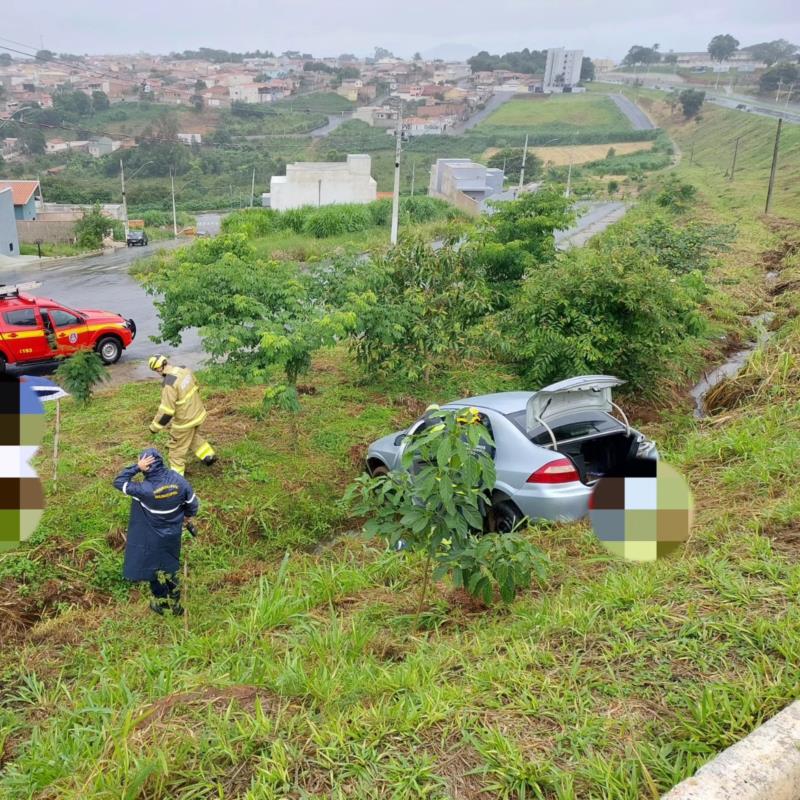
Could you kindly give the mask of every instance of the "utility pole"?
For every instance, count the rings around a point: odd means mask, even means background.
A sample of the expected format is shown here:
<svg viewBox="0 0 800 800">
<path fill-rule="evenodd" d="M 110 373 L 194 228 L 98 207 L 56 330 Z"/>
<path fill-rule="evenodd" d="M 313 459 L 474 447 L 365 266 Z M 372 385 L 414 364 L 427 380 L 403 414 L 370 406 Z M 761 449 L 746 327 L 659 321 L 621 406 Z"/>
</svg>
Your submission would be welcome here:
<svg viewBox="0 0 800 800">
<path fill-rule="evenodd" d="M 572 151 L 570 151 L 570 158 L 568 171 L 567 182 L 565 193 L 565 197 L 569 199 L 571 192 L 571 174 L 573 162 L 573 158 Z"/>
<path fill-rule="evenodd" d="M 779 80 L 778 86 L 776 91 L 776 95 L 775 102 L 778 103 L 782 85 L 783 82 L 781 77 Z"/>
<path fill-rule="evenodd" d="M 127 206 L 124 176 L 124 169 L 123 160 L 120 158 L 120 171 L 122 195 L 123 217 L 125 235 L 127 236 L 129 231 Z"/>
<path fill-rule="evenodd" d="M 413 198 L 415 187 L 415 160 L 412 160 L 412 168 L 411 181 L 410 194 Z"/>
<path fill-rule="evenodd" d="M 526 160 L 528 145 L 528 134 L 526 134 L 525 142 L 524 144 L 522 161 L 520 173 L 520 178 L 519 182 L 518 193 L 522 191 L 523 186 L 524 182 L 524 176 Z"/>
<path fill-rule="evenodd" d="M 176 207 L 175 196 L 174 177 L 174 173 L 172 169 L 170 171 L 172 203 L 173 225 L 174 238 L 177 240 L 178 236 L 177 224 Z"/>
<path fill-rule="evenodd" d="M 321 207 L 321 197 L 322 179 L 318 179 L 318 208 Z"/>
<path fill-rule="evenodd" d="M 399 212 L 400 180 L 400 160 L 402 133 L 402 100 L 399 100 L 396 134 L 395 172 L 394 177 L 393 198 L 390 241 L 391 245 L 396 245 L 398 240 Z"/>
<path fill-rule="evenodd" d="M 255 168 L 254 166 L 252 176 L 251 190 L 250 203 L 250 208 L 253 208 L 254 204 L 254 199 L 255 177 Z"/>
<path fill-rule="evenodd" d="M 775 139 L 772 162 L 765 208 L 765 214 L 769 213 L 773 191 L 777 165 L 780 138 L 782 126 L 782 118 L 779 118 L 778 121 Z"/>
<path fill-rule="evenodd" d="M 729 180 L 732 182 L 734 180 L 734 176 L 738 151 L 739 142 L 742 137 L 737 137 L 735 141 L 735 146 L 732 161 Z"/>
</svg>

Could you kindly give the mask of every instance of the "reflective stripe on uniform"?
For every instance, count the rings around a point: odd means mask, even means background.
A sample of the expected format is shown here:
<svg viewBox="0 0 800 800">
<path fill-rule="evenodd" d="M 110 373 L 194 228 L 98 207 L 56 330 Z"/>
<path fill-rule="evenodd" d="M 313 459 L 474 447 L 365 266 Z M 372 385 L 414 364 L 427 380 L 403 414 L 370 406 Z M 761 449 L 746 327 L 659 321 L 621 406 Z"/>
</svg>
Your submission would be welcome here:
<svg viewBox="0 0 800 800">
<path fill-rule="evenodd" d="M 159 510 L 153 509 L 143 503 L 137 498 L 132 498 L 141 505 L 141 507 L 145 509 L 151 513 L 156 514 L 164 515 L 174 513 L 180 509 L 182 505 L 166 510 Z"/>
<path fill-rule="evenodd" d="M 173 423 L 172 426 L 173 430 L 184 430 L 189 428 L 198 426 L 206 419 L 207 413 L 205 409 L 196 417 L 187 423 L 177 424 Z"/>
<path fill-rule="evenodd" d="M 159 405 L 159 410 L 163 410 L 165 412 L 170 415 L 174 415 L 175 411 L 175 409 L 167 406 L 163 404 Z"/>
<path fill-rule="evenodd" d="M 186 395 L 185 397 L 181 399 L 176 401 L 176 406 L 181 405 L 185 403 L 196 393 L 198 389 L 198 387 L 196 384 Z"/>
<path fill-rule="evenodd" d="M 196 457 L 201 460 L 209 456 L 214 455 L 214 451 L 209 443 L 204 443 L 195 453 Z"/>
</svg>

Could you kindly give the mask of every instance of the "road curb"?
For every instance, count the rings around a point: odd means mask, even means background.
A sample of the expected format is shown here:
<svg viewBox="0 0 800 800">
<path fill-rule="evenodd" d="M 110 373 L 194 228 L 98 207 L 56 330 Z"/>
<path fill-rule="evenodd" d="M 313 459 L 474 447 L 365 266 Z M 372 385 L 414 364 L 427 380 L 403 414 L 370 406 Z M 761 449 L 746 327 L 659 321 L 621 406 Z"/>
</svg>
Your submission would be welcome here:
<svg viewBox="0 0 800 800">
<path fill-rule="evenodd" d="M 679 784 L 663 796 L 661 800 L 798 800 L 800 796 L 800 701 L 795 701 L 781 712 L 699 769 L 695 775 Z"/>
</svg>

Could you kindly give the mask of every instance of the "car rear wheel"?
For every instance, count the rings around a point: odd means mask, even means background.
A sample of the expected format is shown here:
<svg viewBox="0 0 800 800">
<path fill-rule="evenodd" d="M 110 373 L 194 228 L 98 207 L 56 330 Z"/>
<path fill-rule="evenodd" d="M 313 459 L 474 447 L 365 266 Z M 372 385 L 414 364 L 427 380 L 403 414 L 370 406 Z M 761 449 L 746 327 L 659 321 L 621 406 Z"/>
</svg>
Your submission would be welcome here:
<svg viewBox="0 0 800 800">
<path fill-rule="evenodd" d="M 376 477 L 385 476 L 389 474 L 389 469 L 384 465 L 380 465 L 374 467 L 368 468 L 369 473 L 371 477 Z"/>
<path fill-rule="evenodd" d="M 508 533 L 514 530 L 521 524 L 525 517 L 513 502 L 509 500 L 495 500 L 493 505 L 487 509 L 486 519 L 487 525 L 487 531 L 491 533 Z"/>
<path fill-rule="evenodd" d="M 107 365 L 112 364 L 117 362 L 121 356 L 122 352 L 122 345 L 119 339 L 113 336 L 105 336 L 97 344 L 96 349 L 102 360 Z"/>
</svg>

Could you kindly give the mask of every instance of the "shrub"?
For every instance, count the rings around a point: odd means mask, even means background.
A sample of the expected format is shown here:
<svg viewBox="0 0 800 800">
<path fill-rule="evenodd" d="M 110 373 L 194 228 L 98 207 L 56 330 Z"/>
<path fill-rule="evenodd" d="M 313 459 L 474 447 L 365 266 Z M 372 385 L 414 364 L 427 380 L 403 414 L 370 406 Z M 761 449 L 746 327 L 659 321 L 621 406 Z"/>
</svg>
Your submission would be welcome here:
<svg viewBox="0 0 800 800">
<path fill-rule="evenodd" d="M 448 366 L 462 354 L 467 342 L 467 330 L 490 309 L 490 295 L 481 269 L 473 264 L 464 248 L 446 246 L 435 252 L 427 244 L 413 240 L 359 265 L 347 279 L 351 288 L 350 301 L 358 319 L 351 345 L 362 368 L 369 374 L 385 372 L 400 380 L 428 379 L 431 373 Z"/>
<path fill-rule="evenodd" d="M 248 238 L 257 238 L 266 236 L 280 228 L 278 212 L 268 209 L 247 209 L 233 212 L 223 219 L 221 228 L 224 233 L 239 233 L 244 235 Z"/>
<path fill-rule="evenodd" d="M 685 211 L 694 201 L 697 193 L 696 187 L 689 183 L 681 181 L 676 175 L 669 175 L 662 183 L 660 188 L 654 198 L 657 205 L 679 212 Z"/>
<path fill-rule="evenodd" d="M 372 226 L 372 216 L 366 206 L 354 204 L 325 206 L 308 211 L 302 231 L 317 238 L 326 238 L 365 230 Z"/>
<path fill-rule="evenodd" d="M 711 265 L 712 257 L 718 253 L 726 251 L 735 234 L 735 225 L 710 225 L 692 221 L 681 227 L 672 224 L 662 215 L 654 215 L 647 222 L 632 226 L 624 225 L 610 232 L 608 240 L 611 244 L 619 237 L 630 240 L 634 245 L 646 258 L 650 258 L 674 274 L 681 275 L 695 271 L 706 272 Z"/>
<path fill-rule="evenodd" d="M 627 380 L 635 388 L 649 390 L 669 365 L 679 363 L 692 348 L 692 337 L 703 335 L 706 327 L 699 308 L 707 289 L 698 272 L 677 277 L 627 228 L 595 243 L 593 247 L 575 250 L 547 267 L 530 271 L 510 308 L 488 320 L 481 330 L 481 341 L 490 343 L 496 353 L 511 363 L 529 387 L 536 387 L 577 374 L 613 373 Z"/>
<path fill-rule="evenodd" d="M 84 212 L 83 217 L 76 223 L 74 228 L 77 242 L 81 247 L 93 249 L 99 248 L 102 244 L 103 239 L 110 231 L 115 239 L 120 240 L 124 239 L 124 229 L 122 223 L 118 220 L 114 220 L 104 216 L 99 205 L 95 205 L 89 212 Z"/>
</svg>

